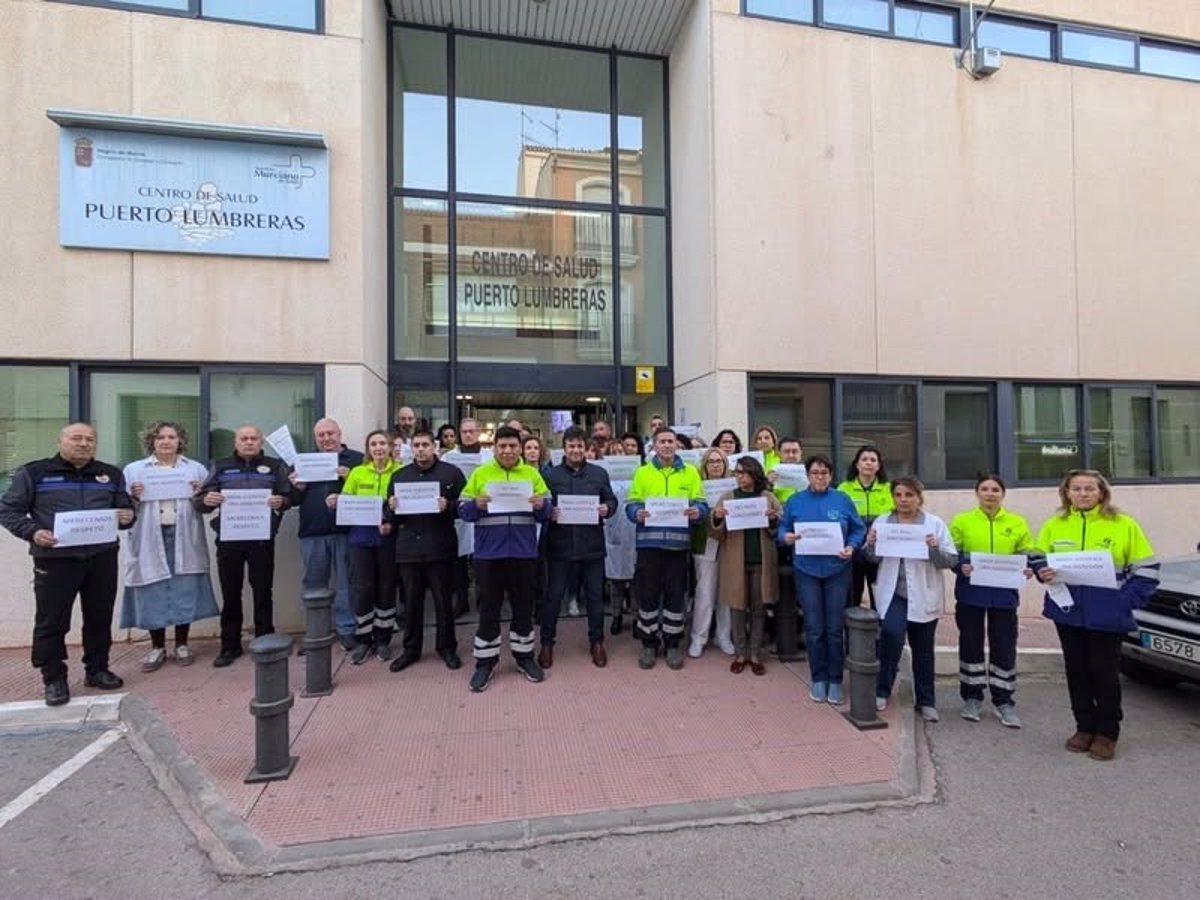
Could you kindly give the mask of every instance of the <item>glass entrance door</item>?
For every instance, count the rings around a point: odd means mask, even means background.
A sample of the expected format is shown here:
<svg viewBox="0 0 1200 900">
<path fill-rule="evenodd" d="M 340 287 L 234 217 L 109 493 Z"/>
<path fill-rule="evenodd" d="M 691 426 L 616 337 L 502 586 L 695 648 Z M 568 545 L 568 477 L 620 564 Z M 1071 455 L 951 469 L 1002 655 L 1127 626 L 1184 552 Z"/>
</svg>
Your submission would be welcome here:
<svg viewBox="0 0 1200 900">
<path fill-rule="evenodd" d="M 608 397 L 600 394 L 582 395 L 575 393 L 471 391 L 465 389 L 456 401 L 458 408 L 458 419 L 470 417 L 479 421 L 482 443 L 491 444 L 496 428 L 515 420 L 527 431 L 540 438 L 551 449 L 561 447 L 561 434 L 573 424 L 590 432 L 593 424 L 598 420 L 612 421 L 612 411 Z"/>
</svg>

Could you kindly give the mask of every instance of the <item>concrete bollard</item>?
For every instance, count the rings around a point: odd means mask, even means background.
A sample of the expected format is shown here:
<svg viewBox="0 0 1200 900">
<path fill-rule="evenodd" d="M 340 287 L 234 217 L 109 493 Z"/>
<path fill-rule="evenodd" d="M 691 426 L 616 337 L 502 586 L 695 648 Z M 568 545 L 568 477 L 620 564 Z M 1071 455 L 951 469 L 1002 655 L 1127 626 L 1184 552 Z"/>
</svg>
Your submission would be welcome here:
<svg viewBox="0 0 1200 900">
<path fill-rule="evenodd" d="M 848 677 L 849 711 L 843 713 L 844 717 L 860 730 L 887 728 L 887 723 L 879 717 L 875 707 L 875 692 L 877 677 L 880 667 L 877 654 L 877 641 L 880 625 L 879 614 L 871 609 L 855 606 L 847 609 L 843 615 L 848 639 L 848 650 L 845 662 Z"/>
<path fill-rule="evenodd" d="M 250 712 L 256 718 L 255 741 L 255 764 L 244 780 L 247 784 L 288 779 L 294 768 L 298 758 L 289 754 L 289 711 L 295 702 L 288 681 L 288 662 L 293 642 L 289 636 L 280 634 L 267 634 L 254 639 L 249 645 L 255 666 L 255 694 L 250 703 Z"/>
<path fill-rule="evenodd" d="M 782 662 L 795 661 L 803 658 L 799 645 L 799 613 L 794 582 L 794 571 L 790 558 L 785 565 L 781 564 L 779 568 L 779 599 L 775 606 L 775 656 Z"/>
<path fill-rule="evenodd" d="M 303 697 L 329 696 L 333 691 L 331 655 L 334 640 L 333 615 L 334 592 L 326 587 L 304 591 L 303 598 L 306 615 L 306 632 L 302 642 L 305 653 L 305 686 L 302 692 Z"/>
</svg>

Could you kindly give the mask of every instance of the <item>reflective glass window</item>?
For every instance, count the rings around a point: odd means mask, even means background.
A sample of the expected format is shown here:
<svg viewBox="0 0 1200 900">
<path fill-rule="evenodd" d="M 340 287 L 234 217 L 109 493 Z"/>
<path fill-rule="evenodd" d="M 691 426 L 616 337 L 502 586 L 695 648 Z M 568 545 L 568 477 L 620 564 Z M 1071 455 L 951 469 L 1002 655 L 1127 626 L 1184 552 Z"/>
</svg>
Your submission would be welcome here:
<svg viewBox="0 0 1200 900">
<path fill-rule="evenodd" d="M 1187 48 L 1158 44 L 1142 41 L 1140 47 L 1140 70 L 1145 73 L 1192 80 L 1200 80 L 1200 50 L 1193 48 Z"/>
<path fill-rule="evenodd" d="M 667 266 L 669 261 L 666 243 L 666 222 L 664 217 L 621 214 L 619 255 L 620 267 L 622 361 L 626 365 L 666 365 L 668 361 L 667 302 Z M 605 214 L 601 216 L 603 227 L 611 227 L 611 217 Z"/>
<path fill-rule="evenodd" d="M 266 435 L 282 424 L 287 425 L 295 440 L 302 446 L 310 439 L 315 421 L 315 385 L 313 376 L 246 372 L 242 373 L 214 373 L 210 378 L 209 436 L 211 458 L 216 459 L 232 454 L 234 433 L 240 425 L 256 424 Z M 264 450 L 268 455 L 275 456 L 274 450 L 264 442 Z"/>
<path fill-rule="evenodd" d="M 880 382 L 845 382 L 842 391 L 841 470 L 845 470 L 860 447 L 864 445 L 873 445 L 879 448 L 889 476 L 916 474 L 916 387 L 912 384 Z"/>
<path fill-rule="evenodd" d="M 1046 26 L 992 17 L 988 17 L 981 22 L 978 28 L 976 42 L 977 46 L 998 48 L 1006 53 L 1049 60 L 1053 57 L 1052 48 L 1053 28 Z"/>
<path fill-rule="evenodd" d="M 959 16 L 957 12 L 943 7 L 934 7 L 917 4 L 897 2 L 894 8 L 894 33 L 897 37 L 952 46 L 958 46 L 957 36 Z"/>
<path fill-rule="evenodd" d="M 576 200 L 576 183 L 586 175 L 610 172 L 611 142 L 608 56 L 604 53 L 461 36 L 456 42 L 456 184 L 460 192 Z"/>
<path fill-rule="evenodd" d="M 69 373 L 66 366 L 34 366 L 0 365 L 0 491 L 7 489 L 14 471 L 26 462 L 55 455 L 59 430 L 67 423 L 69 413 Z"/>
<path fill-rule="evenodd" d="M 393 32 L 393 142 L 395 182 L 403 187 L 445 191 L 448 186 L 447 100 L 446 91 L 447 64 L 445 35 L 440 33 L 396 28 Z"/>
<path fill-rule="evenodd" d="M 620 56 L 618 63 L 618 128 L 620 155 L 620 181 L 622 189 L 621 201 L 646 206 L 665 206 L 665 120 L 663 62 L 656 60 Z"/>
<path fill-rule="evenodd" d="M 825 0 L 823 7 L 823 19 L 826 24 L 843 26 L 887 33 L 889 29 L 889 5 L 887 0 Z"/>
<path fill-rule="evenodd" d="M 305 30 L 315 30 L 317 26 L 317 0 L 255 0 L 251 2 L 244 0 L 201 0 L 201 16 L 206 17 Z"/>
<path fill-rule="evenodd" d="M 1160 457 L 1160 475 L 1171 477 L 1200 477 L 1200 388 L 1160 388 L 1157 393 L 1157 402 Z"/>
<path fill-rule="evenodd" d="M 1133 38 L 1079 31 L 1063 28 L 1061 32 L 1061 59 L 1069 61 L 1132 69 L 1136 64 L 1136 44 Z"/>
<path fill-rule="evenodd" d="M 504 360 L 527 362 L 613 364 L 613 302 L 611 220 L 608 213 L 541 209 L 507 204 L 459 203 L 457 207 L 457 297 L 458 359 L 464 361 Z"/>
<path fill-rule="evenodd" d="M 790 436 L 800 438 L 804 455 L 818 453 L 833 457 L 832 384 L 826 381 L 758 381 L 753 384 L 753 421 L 756 426 L 768 425 L 774 428 L 781 439 Z M 714 436 L 719 427 L 708 427 L 706 422 L 706 434 Z"/>
<path fill-rule="evenodd" d="M 745 8 L 747 13 L 807 23 L 812 23 L 814 19 L 814 5 L 813 0 L 746 0 Z"/>
<path fill-rule="evenodd" d="M 1130 388 L 1114 388 L 1094 387 L 1088 389 L 1089 429 L 1089 465 L 1111 478 L 1148 478 L 1151 474 L 1152 456 L 1151 433 L 1151 392 L 1148 387 Z"/>
<path fill-rule="evenodd" d="M 145 455 L 140 434 L 150 423 L 161 420 L 175 422 L 186 430 L 189 441 L 187 455 L 197 458 L 198 448 L 200 380 L 198 372 L 126 371 L 119 372 L 93 372 L 88 375 L 88 394 L 87 417 L 98 430 L 97 457 L 120 467 Z"/>
<path fill-rule="evenodd" d="M 986 385 L 925 383 L 922 387 L 923 408 L 920 477 L 928 482 L 973 481 L 979 474 L 996 471 L 994 413 L 991 387 Z"/>
<path fill-rule="evenodd" d="M 1016 385 L 1014 389 L 1014 437 L 1017 460 L 1017 477 L 1021 480 L 1059 480 L 1066 470 L 1081 467 L 1080 436 L 1079 393 L 1076 386 L 1032 385 Z"/>
<path fill-rule="evenodd" d="M 448 216 L 446 201 L 411 198 L 394 199 L 393 258 L 395 269 L 394 296 L 394 344 L 397 359 L 448 360 L 449 308 Z"/>
</svg>

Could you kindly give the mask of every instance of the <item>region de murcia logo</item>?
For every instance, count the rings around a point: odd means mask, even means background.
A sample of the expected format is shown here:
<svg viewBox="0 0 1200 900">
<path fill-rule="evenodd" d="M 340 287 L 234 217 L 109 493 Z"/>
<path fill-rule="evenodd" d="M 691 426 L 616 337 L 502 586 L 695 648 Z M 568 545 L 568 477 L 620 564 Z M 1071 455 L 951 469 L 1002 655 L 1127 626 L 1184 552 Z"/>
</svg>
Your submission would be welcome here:
<svg viewBox="0 0 1200 900">
<path fill-rule="evenodd" d="M 75 147 L 74 154 L 74 159 L 76 167 L 91 167 L 93 162 L 93 142 L 90 138 L 84 137 L 80 137 L 74 140 Z"/>
<path fill-rule="evenodd" d="M 254 177 L 276 181 L 293 186 L 297 189 L 301 189 L 304 180 L 315 177 L 316 171 L 314 167 L 305 165 L 300 154 L 292 153 L 287 163 L 280 163 L 261 166 L 256 165 L 254 169 Z"/>
</svg>

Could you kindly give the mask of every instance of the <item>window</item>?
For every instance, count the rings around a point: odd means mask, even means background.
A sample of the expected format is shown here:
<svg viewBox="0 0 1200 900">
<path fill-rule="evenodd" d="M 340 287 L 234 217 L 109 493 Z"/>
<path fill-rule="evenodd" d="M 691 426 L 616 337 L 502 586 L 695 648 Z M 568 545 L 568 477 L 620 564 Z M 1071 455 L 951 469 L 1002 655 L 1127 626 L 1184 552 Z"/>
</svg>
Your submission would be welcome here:
<svg viewBox="0 0 1200 900">
<path fill-rule="evenodd" d="M 805 455 L 820 453 L 833 458 L 832 385 L 826 381 L 800 381 L 790 382 L 760 381 L 753 384 L 753 407 L 752 428 L 768 424 L 775 429 L 779 437 L 793 436 L 799 438 Z M 714 435 L 720 426 L 703 422 L 705 434 Z"/>
<path fill-rule="evenodd" d="M 1160 475 L 1166 477 L 1200 477 L 1200 388 L 1159 388 L 1156 396 L 1158 419 L 1158 435 L 1160 462 Z"/>
<path fill-rule="evenodd" d="M 976 40 L 977 46 L 999 48 L 1005 53 L 1048 60 L 1053 59 L 1053 26 L 993 17 L 988 17 L 979 24 Z"/>
<path fill-rule="evenodd" d="M 943 7 L 927 6 L 919 4 L 896 2 L 894 9 L 894 33 L 896 37 L 951 46 L 958 46 L 958 28 L 959 16 L 957 12 Z"/>
<path fill-rule="evenodd" d="M 997 471 L 995 451 L 994 408 L 991 387 L 986 385 L 925 383 L 922 387 L 923 407 L 920 476 L 930 482 L 973 481 L 978 475 Z"/>
<path fill-rule="evenodd" d="M 140 370 L 118 372 L 93 372 L 88 375 L 88 418 L 96 426 L 98 434 L 97 457 L 120 467 L 145 455 L 139 434 L 152 421 L 163 420 L 176 422 L 186 429 L 189 439 L 188 455 L 196 458 L 199 447 L 199 412 L 200 380 L 198 372 L 171 372 Z"/>
<path fill-rule="evenodd" d="M 210 458 L 215 459 L 232 454 L 234 433 L 238 427 L 246 423 L 258 425 L 266 435 L 282 424 L 287 425 L 298 445 L 303 446 L 310 440 L 316 417 L 315 379 L 310 375 L 238 372 L 234 373 L 214 373 L 210 376 L 208 421 Z M 264 443 L 265 452 L 275 455 L 270 446 Z"/>
<path fill-rule="evenodd" d="M 1140 71 L 1150 74 L 1200 81 L 1200 49 L 1153 43 L 1143 40 L 1140 45 Z"/>
<path fill-rule="evenodd" d="M 1152 474 L 1151 388 L 1147 387 L 1125 388 L 1089 387 L 1088 392 L 1089 434 L 1089 466 L 1098 470 L 1110 479 L 1147 478 Z"/>
<path fill-rule="evenodd" d="M 318 4 L 312 0 L 255 0 L 251 3 L 244 0 L 201 0 L 201 17 L 228 20 L 301 30 L 314 31 L 318 28 Z"/>
<path fill-rule="evenodd" d="M 1082 466 L 1079 431 L 1080 427 L 1078 388 L 1074 386 L 1051 386 L 1019 385 L 1014 390 L 1014 410 L 1016 462 L 1017 477 L 1021 480 L 1058 480 L 1064 471 Z"/>
<path fill-rule="evenodd" d="M 813 0 L 746 0 L 746 12 L 751 14 L 806 23 L 814 23 L 814 5 Z"/>
<path fill-rule="evenodd" d="M 418 198 L 397 198 L 393 201 L 394 217 L 392 232 L 394 241 L 393 261 L 395 268 L 394 293 L 394 347 L 397 358 L 419 360 L 444 360 L 448 359 L 449 311 L 448 213 L 446 201 Z"/>
<path fill-rule="evenodd" d="M 56 452 L 58 434 L 69 418 L 69 374 L 67 366 L 41 366 L 1 365 L 0 370 L 0 491 L 6 490 L 16 469 L 30 461 L 51 456 Z"/>
<path fill-rule="evenodd" d="M 890 17 L 888 0 L 824 0 L 822 11 L 823 24 L 886 33 L 890 31 Z"/>
<path fill-rule="evenodd" d="M 915 474 L 917 470 L 916 447 L 916 388 L 914 384 L 879 382 L 844 382 L 842 388 L 842 417 L 840 441 L 840 467 L 845 470 L 861 445 L 873 445 L 878 447 L 890 476 Z"/>
<path fill-rule="evenodd" d="M 666 201 L 665 124 L 663 65 L 660 60 L 626 57 L 619 57 L 618 62 L 618 123 L 621 202 L 645 206 L 664 206 Z"/>
<path fill-rule="evenodd" d="M 667 267 L 669 258 L 666 235 L 666 221 L 663 216 L 621 215 L 621 239 L 620 252 L 622 361 L 626 365 L 667 366 L 669 338 L 667 327 Z"/>
<path fill-rule="evenodd" d="M 1064 28 L 1060 32 L 1061 49 L 1059 54 L 1064 61 L 1078 62 L 1095 65 L 1131 69 L 1136 68 L 1136 41 L 1130 37 L 1075 30 Z"/>
<path fill-rule="evenodd" d="M 446 81 L 447 73 L 445 34 L 397 28 L 393 33 L 393 115 L 394 183 L 405 187 L 430 190 L 446 190 L 448 186 L 447 165 L 448 158 Z"/>
</svg>

